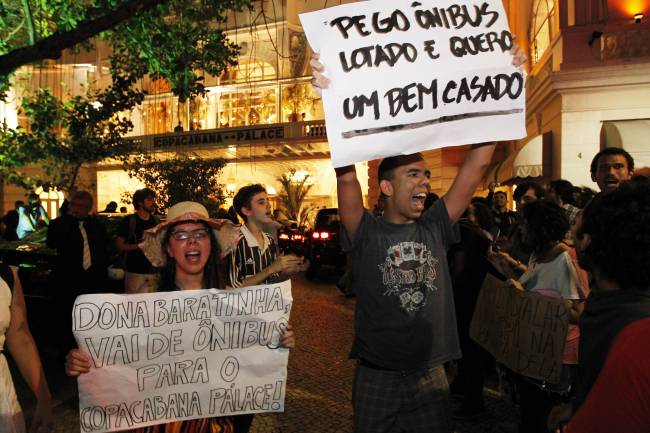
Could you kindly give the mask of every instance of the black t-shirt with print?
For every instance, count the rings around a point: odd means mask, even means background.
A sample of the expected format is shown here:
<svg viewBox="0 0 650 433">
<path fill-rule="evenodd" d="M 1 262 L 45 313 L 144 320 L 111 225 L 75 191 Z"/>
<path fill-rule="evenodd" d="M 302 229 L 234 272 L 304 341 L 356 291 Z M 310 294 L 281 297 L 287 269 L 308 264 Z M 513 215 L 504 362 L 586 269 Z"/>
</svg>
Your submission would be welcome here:
<svg viewBox="0 0 650 433">
<path fill-rule="evenodd" d="M 352 354 L 379 366 L 390 369 L 405 370 L 437 365 L 460 357 L 452 288 L 446 256 L 448 248 L 459 240 L 458 228 L 451 223 L 444 200 L 438 200 L 417 222 L 410 224 L 392 224 L 365 212 L 354 240 L 350 240 L 346 233 L 342 233 L 343 248 L 351 253 L 352 284 L 357 296 L 355 316 L 355 339 Z"/>
<path fill-rule="evenodd" d="M 143 234 L 145 230 L 155 227 L 158 223 L 158 220 L 152 216 L 147 220 L 143 220 L 136 214 L 131 214 L 123 219 L 118 227 L 117 236 L 122 237 L 129 244 L 140 244 L 143 240 Z M 126 262 L 126 271 L 134 273 L 144 274 L 157 273 L 156 269 L 151 264 L 142 251 L 138 249 L 127 253 Z M 131 218 L 135 218 L 135 226 L 134 233 L 130 233 Z"/>
</svg>

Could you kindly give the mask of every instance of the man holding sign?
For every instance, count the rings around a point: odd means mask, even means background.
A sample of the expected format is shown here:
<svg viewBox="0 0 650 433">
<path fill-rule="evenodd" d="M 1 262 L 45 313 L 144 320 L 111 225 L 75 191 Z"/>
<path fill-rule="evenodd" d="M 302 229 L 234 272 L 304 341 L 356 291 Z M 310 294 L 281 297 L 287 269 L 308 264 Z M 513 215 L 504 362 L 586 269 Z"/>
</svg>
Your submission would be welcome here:
<svg viewBox="0 0 650 433">
<path fill-rule="evenodd" d="M 459 238 L 454 223 L 462 215 L 492 158 L 494 144 L 474 145 L 447 194 L 424 212 L 424 200 L 430 189 L 429 172 L 421 155 L 409 151 L 450 145 L 449 136 L 437 142 L 411 144 L 413 137 L 419 142 L 438 135 L 422 135 L 417 129 L 436 128 L 437 123 L 404 119 L 411 126 L 391 128 L 391 124 L 353 129 L 360 134 L 339 134 L 340 128 L 334 113 L 337 104 L 327 105 L 359 83 L 335 68 L 331 70 L 332 86 L 324 74 L 325 69 L 317 53 L 310 62 L 315 73 L 312 82 L 317 89 L 332 88 L 323 92 L 332 157 L 336 169 L 339 210 L 344 248 L 350 252 L 353 271 L 352 283 L 357 296 L 355 323 L 356 334 L 352 354 L 358 360 L 353 387 L 354 422 L 356 432 L 452 432 L 447 385 L 443 363 L 460 357 L 451 285 L 446 258 L 447 249 Z M 366 9 L 389 8 L 396 3 L 379 0 L 348 5 L 327 15 L 300 16 L 312 46 L 321 53 L 329 66 L 335 64 L 337 44 L 319 44 L 318 29 L 322 24 L 346 33 L 347 37 L 367 37 L 373 32 L 387 34 L 385 25 L 401 31 L 410 27 L 408 17 L 400 11 L 389 12 L 390 19 L 380 20 L 382 12 L 368 12 L 371 24 L 364 23 Z M 387 156 L 378 168 L 379 187 L 386 202 L 382 218 L 373 217 L 363 207 L 361 188 L 353 165 L 363 153 L 366 157 Z M 334 142 L 369 135 L 374 143 L 360 141 L 347 143 L 348 148 L 358 146 L 346 154 Z M 484 137 L 474 131 L 475 135 L 457 144 L 496 139 L 490 132 Z M 518 67 L 525 62 L 525 57 L 514 47 L 509 51 L 514 57 L 513 64 Z M 392 73 L 386 86 L 394 86 L 401 75 Z M 381 113 L 380 104 L 367 100 L 377 113 Z M 380 68 L 386 65 L 376 60 L 372 64 Z M 502 55 L 501 66 L 507 68 L 511 60 L 504 62 Z M 502 12 L 502 7 L 493 2 L 489 4 Z M 453 119 L 463 119 L 462 113 L 457 113 Z M 373 147 L 356 152 L 369 143 Z M 512 129 L 523 130 L 522 122 Z"/>
</svg>

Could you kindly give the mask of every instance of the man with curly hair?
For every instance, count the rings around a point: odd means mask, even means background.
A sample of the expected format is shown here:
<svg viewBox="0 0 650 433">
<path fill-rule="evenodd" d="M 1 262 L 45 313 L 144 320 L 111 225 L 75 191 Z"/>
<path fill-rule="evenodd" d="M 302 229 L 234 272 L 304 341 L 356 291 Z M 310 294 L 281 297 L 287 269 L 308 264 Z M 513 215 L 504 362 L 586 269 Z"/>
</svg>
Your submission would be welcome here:
<svg viewBox="0 0 650 433">
<path fill-rule="evenodd" d="M 650 219 L 650 184 L 646 182 L 625 182 L 610 192 L 598 195 L 585 209 L 576 224 L 575 245 L 580 265 L 591 272 L 592 278 L 591 293 L 586 302 L 580 321 L 581 335 L 579 352 L 580 364 L 573 408 L 574 412 L 581 407 L 602 369 L 614 340 L 624 328 L 633 323 L 650 317 Z M 557 409 L 549 420 L 550 427 L 556 428 L 569 413 Z M 620 431 L 631 431 L 621 427 Z"/>
</svg>

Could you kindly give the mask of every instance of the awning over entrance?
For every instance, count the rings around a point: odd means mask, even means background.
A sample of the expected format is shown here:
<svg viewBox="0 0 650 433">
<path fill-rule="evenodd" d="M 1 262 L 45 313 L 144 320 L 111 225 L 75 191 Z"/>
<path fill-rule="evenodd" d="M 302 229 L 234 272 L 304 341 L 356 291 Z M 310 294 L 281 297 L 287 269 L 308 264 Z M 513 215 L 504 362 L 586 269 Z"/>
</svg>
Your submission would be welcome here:
<svg viewBox="0 0 650 433">
<path fill-rule="evenodd" d="M 623 148 L 629 152 L 634 158 L 636 167 L 650 166 L 650 119 L 638 119 L 632 120 L 604 121 L 601 130 L 601 148 L 610 147 L 616 147 Z"/>
<path fill-rule="evenodd" d="M 550 176 L 551 154 L 551 143 L 552 137 L 551 133 L 546 133 L 532 138 L 517 151 L 509 155 L 502 161 L 494 165 L 488 172 L 485 179 L 486 188 L 490 183 L 495 182 L 503 184 L 514 183 L 518 180 L 529 178 L 542 178 Z"/>
</svg>

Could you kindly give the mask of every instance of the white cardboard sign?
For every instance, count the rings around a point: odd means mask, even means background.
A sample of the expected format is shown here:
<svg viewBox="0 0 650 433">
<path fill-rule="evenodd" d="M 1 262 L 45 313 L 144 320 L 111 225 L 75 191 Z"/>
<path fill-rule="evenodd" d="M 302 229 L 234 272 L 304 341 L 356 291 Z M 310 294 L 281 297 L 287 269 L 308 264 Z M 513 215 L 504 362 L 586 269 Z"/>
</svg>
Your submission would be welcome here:
<svg viewBox="0 0 650 433">
<path fill-rule="evenodd" d="M 375 0 L 342 5 L 299 15 L 312 50 L 319 52 L 331 85 L 322 93 L 332 162 L 337 167 L 368 160 L 448 146 L 525 138 L 525 77 L 513 64 L 509 52 L 513 42 L 501 0 Z"/>
<path fill-rule="evenodd" d="M 79 348 L 91 358 L 91 371 L 79 377 L 80 432 L 109 432 L 175 421 L 235 414 L 284 411 L 284 404 L 289 350 L 279 347 L 280 336 L 288 321 L 292 302 L 290 280 L 278 284 L 227 290 L 216 289 L 124 295 L 106 294 L 84 295 L 77 298 L 73 312 L 73 330 Z"/>
</svg>

